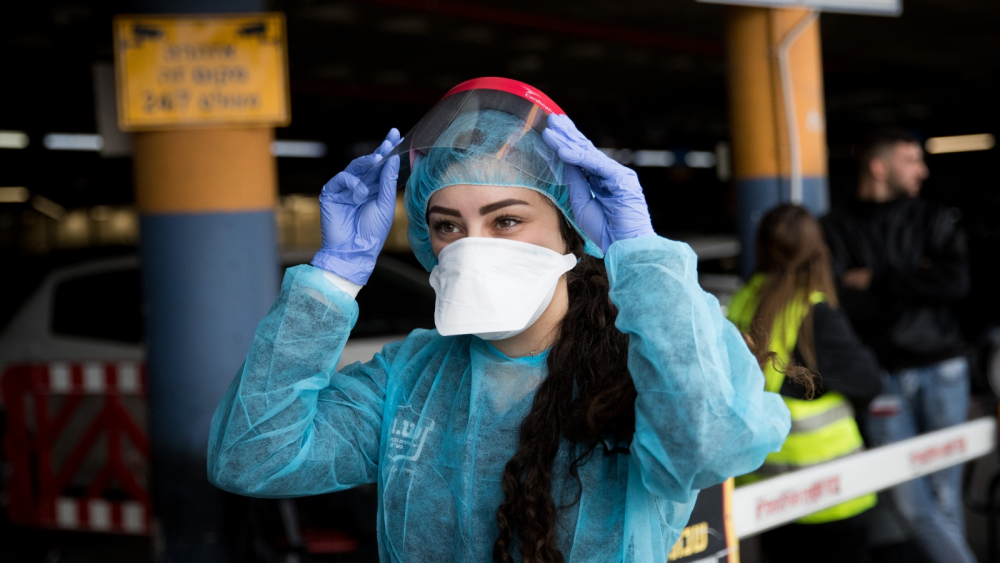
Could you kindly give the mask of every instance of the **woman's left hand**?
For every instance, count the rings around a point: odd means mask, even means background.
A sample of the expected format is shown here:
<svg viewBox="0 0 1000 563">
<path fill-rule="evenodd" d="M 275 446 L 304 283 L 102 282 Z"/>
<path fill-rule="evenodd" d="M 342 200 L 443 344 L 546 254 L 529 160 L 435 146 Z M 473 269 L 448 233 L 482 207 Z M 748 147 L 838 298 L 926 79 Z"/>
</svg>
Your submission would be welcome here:
<svg viewBox="0 0 1000 563">
<path fill-rule="evenodd" d="M 635 171 L 618 163 L 599 150 L 581 133 L 567 116 L 553 114 L 548 117 L 548 125 L 543 134 L 544 141 L 569 165 L 565 170 L 569 185 L 571 201 L 575 218 L 582 230 L 606 252 L 612 243 L 619 240 L 654 234 L 647 205 Z"/>
</svg>

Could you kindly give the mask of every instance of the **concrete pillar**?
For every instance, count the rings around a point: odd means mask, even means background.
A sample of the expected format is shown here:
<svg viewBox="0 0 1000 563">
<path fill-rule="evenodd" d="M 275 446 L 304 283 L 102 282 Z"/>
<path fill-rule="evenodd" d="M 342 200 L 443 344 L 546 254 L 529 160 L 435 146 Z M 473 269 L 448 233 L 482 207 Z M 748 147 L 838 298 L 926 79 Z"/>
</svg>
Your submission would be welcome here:
<svg viewBox="0 0 1000 563">
<path fill-rule="evenodd" d="M 163 560 L 174 562 L 224 561 L 223 530 L 224 495 L 206 481 L 206 455 L 209 426 L 214 409 L 244 359 L 257 323 L 266 313 L 278 290 L 278 267 L 275 220 L 276 178 L 274 160 L 269 151 L 272 129 L 214 129 L 137 133 L 134 139 L 136 201 L 141 215 L 141 248 L 148 343 L 147 361 L 150 384 L 150 425 L 154 508 Z"/>
<path fill-rule="evenodd" d="M 209 427 L 213 411 L 244 360 L 258 322 L 263 318 L 278 292 L 279 277 L 275 222 L 276 166 L 269 150 L 274 131 L 267 127 L 202 128 L 136 133 L 134 137 L 134 174 L 136 203 L 141 215 L 141 251 L 146 312 L 153 508 L 157 526 L 154 538 L 157 560 L 175 563 L 225 562 L 228 558 L 224 535 L 226 495 L 209 484 L 206 477 L 206 456 Z M 162 0 L 141 2 L 141 12 L 154 13 L 260 11 L 260 2 L 228 0 L 198 2 Z"/>
<path fill-rule="evenodd" d="M 756 230 L 761 218 L 773 207 L 786 202 L 800 203 L 817 215 L 825 215 L 829 206 L 825 117 L 819 23 L 815 13 L 802 9 L 779 9 L 733 6 L 728 8 L 726 25 L 730 113 L 733 155 L 733 173 L 736 184 L 740 236 L 743 247 L 742 271 L 745 276 L 753 271 Z"/>
</svg>

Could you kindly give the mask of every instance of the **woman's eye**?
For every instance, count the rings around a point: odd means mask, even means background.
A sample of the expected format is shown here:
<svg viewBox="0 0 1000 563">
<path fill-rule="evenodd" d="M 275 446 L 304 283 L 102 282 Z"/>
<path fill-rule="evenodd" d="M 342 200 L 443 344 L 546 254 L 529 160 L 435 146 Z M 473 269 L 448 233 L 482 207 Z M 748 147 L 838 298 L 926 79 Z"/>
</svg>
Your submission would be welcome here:
<svg viewBox="0 0 1000 563">
<path fill-rule="evenodd" d="M 458 231 L 457 227 L 454 223 L 441 221 L 435 224 L 435 230 L 441 233 L 446 234 L 452 234 Z"/>
<path fill-rule="evenodd" d="M 499 217 L 496 221 L 497 228 L 506 229 L 512 228 L 522 222 L 518 219 L 513 217 Z"/>
</svg>

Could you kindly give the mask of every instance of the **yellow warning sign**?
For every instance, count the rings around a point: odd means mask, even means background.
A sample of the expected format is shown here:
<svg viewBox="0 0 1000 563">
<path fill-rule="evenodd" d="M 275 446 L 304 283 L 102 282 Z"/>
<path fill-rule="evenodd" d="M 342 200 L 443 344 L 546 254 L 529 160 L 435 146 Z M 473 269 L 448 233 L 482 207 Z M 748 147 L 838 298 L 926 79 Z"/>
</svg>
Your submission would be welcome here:
<svg viewBox="0 0 1000 563">
<path fill-rule="evenodd" d="M 119 125 L 124 130 L 138 130 L 217 125 L 286 125 L 290 122 L 285 21 L 282 13 L 197 16 L 125 15 L 114 19 L 115 59 Z"/>
</svg>

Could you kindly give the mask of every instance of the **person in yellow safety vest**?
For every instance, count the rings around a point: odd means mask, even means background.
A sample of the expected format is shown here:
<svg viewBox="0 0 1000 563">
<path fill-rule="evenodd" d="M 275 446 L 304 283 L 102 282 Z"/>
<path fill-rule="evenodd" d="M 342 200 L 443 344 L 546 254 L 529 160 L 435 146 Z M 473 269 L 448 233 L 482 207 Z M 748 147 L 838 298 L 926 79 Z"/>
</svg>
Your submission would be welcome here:
<svg viewBox="0 0 1000 563">
<path fill-rule="evenodd" d="M 728 317 L 742 332 L 764 368 L 766 391 L 780 393 L 791 413 L 792 428 L 780 451 L 770 454 L 761 468 L 736 480 L 740 485 L 860 452 L 865 447 L 853 413 L 864 408 L 881 391 L 880 370 L 873 353 L 863 346 L 838 308 L 827 248 L 818 222 L 802 207 L 782 204 L 764 216 L 757 235 L 757 272 L 729 303 Z M 876 504 L 876 494 L 868 494 L 811 514 L 793 524 L 764 533 L 760 542 L 767 562 L 869 562 L 866 512 Z"/>
</svg>

